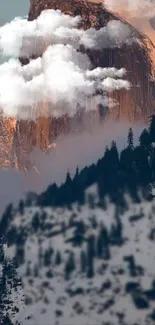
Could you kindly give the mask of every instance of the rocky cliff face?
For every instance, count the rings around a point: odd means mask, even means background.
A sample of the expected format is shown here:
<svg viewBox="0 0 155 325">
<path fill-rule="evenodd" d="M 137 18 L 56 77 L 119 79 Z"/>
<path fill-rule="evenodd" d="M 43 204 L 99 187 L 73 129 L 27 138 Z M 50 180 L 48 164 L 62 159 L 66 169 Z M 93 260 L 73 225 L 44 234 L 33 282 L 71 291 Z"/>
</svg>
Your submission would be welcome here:
<svg viewBox="0 0 155 325">
<path fill-rule="evenodd" d="M 12 162 L 13 161 L 13 164 L 16 165 L 16 158 L 14 157 L 15 158 L 12 157 L 13 153 L 12 148 L 14 139 L 14 135 L 16 127 L 16 123 L 15 119 L 9 118 L 4 118 L 3 114 L 1 117 L 0 115 L 0 168 L 5 168 L 9 166 Z M 11 159 L 13 158 L 13 160 Z"/>
<path fill-rule="evenodd" d="M 138 43 L 130 46 L 126 46 L 110 49 L 105 49 L 101 51 L 91 51 L 87 52 L 93 64 L 93 67 L 99 66 L 104 67 L 104 66 L 109 67 L 115 66 L 116 68 L 125 67 L 127 71 L 127 77 L 133 86 L 130 92 L 122 91 L 113 95 L 119 103 L 118 107 L 110 112 L 110 116 L 120 118 L 126 118 L 129 120 L 134 120 L 147 117 L 151 113 L 154 100 L 152 92 L 152 86 L 149 79 L 152 72 L 152 65 L 150 60 L 151 52 L 153 49 L 151 42 L 143 35 L 134 29 L 135 32 L 139 41 Z M 29 15 L 29 20 L 32 20 L 38 17 L 42 10 L 49 9 L 59 9 L 66 14 L 72 15 L 73 16 L 80 15 L 82 18 L 81 28 L 86 29 L 93 27 L 98 29 L 106 25 L 111 20 L 115 19 L 123 21 L 121 18 L 111 13 L 104 8 L 102 3 L 82 1 L 78 0 L 70 1 L 72 0 L 31 0 Z M 138 85 L 141 87 L 136 87 Z"/>
<path fill-rule="evenodd" d="M 154 88 L 151 79 L 153 75 L 153 63 L 152 59 L 154 54 L 154 49 L 149 39 L 134 29 L 134 31 L 139 41 L 131 45 L 110 49 L 105 49 L 101 51 L 86 51 L 94 68 L 98 66 L 105 67 L 110 67 L 114 66 L 118 68 L 124 67 L 127 71 L 127 78 L 133 86 L 129 92 L 125 91 L 118 92 L 114 92 L 113 96 L 119 104 L 115 107 L 103 113 L 115 119 L 126 119 L 130 121 L 135 121 L 141 119 L 146 119 L 152 112 L 154 105 Z M 45 150 L 56 136 L 62 133 L 67 132 L 73 128 L 74 130 L 75 120 L 80 122 L 78 124 L 85 123 L 85 117 L 92 121 L 97 118 L 95 112 L 92 117 L 77 116 L 72 120 L 65 116 L 60 119 L 56 119 L 41 117 L 35 122 L 14 121 L 14 128 L 12 128 L 12 122 L 8 123 L 3 121 L 6 131 L 7 136 L 5 136 L 6 143 L 4 153 L 7 147 L 12 152 L 8 159 L 8 154 L 2 154 L 2 161 L 10 160 L 11 163 L 21 168 L 25 167 L 29 168 L 30 164 L 29 159 L 27 159 L 28 153 L 30 153 L 33 146 L 37 146 Z M 74 16 L 79 15 L 82 17 L 81 28 L 86 29 L 93 27 L 98 29 L 104 26 L 111 20 L 115 19 L 123 21 L 121 18 L 106 10 L 101 3 L 76 0 L 30 0 L 29 21 L 38 17 L 42 10 L 49 9 L 59 9 L 64 13 Z M 22 58 L 23 65 L 28 62 Z M 100 110 L 98 110 L 98 118 L 100 118 Z M 4 138 L 5 132 L 2 133 Z M 10 136 L 12 140 L 10 144 Z M 0 160 L 0 165 L 2 165 Z"/>
</svg>

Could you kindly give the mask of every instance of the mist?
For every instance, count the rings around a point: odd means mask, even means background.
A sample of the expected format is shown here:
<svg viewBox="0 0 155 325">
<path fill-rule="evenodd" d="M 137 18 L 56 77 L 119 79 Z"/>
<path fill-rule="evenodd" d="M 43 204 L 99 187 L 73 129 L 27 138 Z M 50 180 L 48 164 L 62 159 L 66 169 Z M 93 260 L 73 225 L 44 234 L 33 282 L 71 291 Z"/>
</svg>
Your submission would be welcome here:
<svg viewBox="0 0 155 325">
<path fill-rule="evenodd" d="M 10 168 L 7 170 L 0 170 L 0 219 L 1 217 L 3 212 L 7 205 L 11 203 L 15 204 L 19 203 L 18 202 L 26 193 L 27 187 L 26 189 L 25 183 L 25 179 L 26 175 L 23 173 L 14 169 Z"/>
<path fill-rule="evenodd" d="M 91 131 L 87 129 L 82 133 L 76 135 L 74 134 L 70 134 L 67 136 L 62 136 L 58 137 L 56 142 L 57 146 L 51 150 L 48 154 L 43 154 L 41 150 L 35 148 L 32 156 L 36 166 L 37 172 L 32 171 L 28 173 L 26 178 L 27 184 L 26 186 L 33 191 L 39 192 L 43 190 L 51 183 L 55 182 L 59 185 L 64 181 L 68 170 L 73 177 L 77 166 L 81 169 L 92 164 L 97 162 L 99 158 L 103 157 L 106 146 L 110 146 L 113 139 L 117 144 L 119 151 L 126 147 L 127 141 L 127 132 L 130 127 L 130 123 L 123 122 L 105 121 L 104 125 L 94 127 Z M 134 133 L 134 143 L 137 144 L 138 142 L 140 133 L 142 129 L 142 125 L 132 125 Z"/>
<path fill-rule="evenodd" d="M 104 5 L 109 9 L 113 11 L 119 11 L 119 10 L 130 13 L 131 16 L 136 18 L 141 17 L 141 18 L 148 17 L 150 18 L 155 11 L 154 7 L 155 1 L 153 0 L 116 0 L 118 1 L 112 0 L 104 0 Z"/>
<path fill-rule="evenodd" d="M 37 193 L 40 193 L 48 187 L 51 183 L 55 182 L 59 185 L 65 181 L 66 173 L 69 171 L 72 177 L 74 175 L 77 165 L 80 170 L 85 167 L 97 162 L 99 158 L 103 157 L 106 146 L 110 146 L 113 139 L 115 140 L 119 151 L 125 148 L 127 144 L 127 137 L 128 129 L 132 126 L 134 134 L 134 145 L 138 144 L 139 136 L 142 130 L 146 126 L 141 123 L 137 125 L 126 122 L 106 121 L 101 125 L 95 125 L 92 129 L 86 128 L 84 132 L 76 134 L 70 134 L 66 136 L 59 136 L 56 142 L 57 146 L 51 150 L 47 155 L 40 150 L 35 148 L 32 153 L 32 157 L 35 163 L 36 168 L 28 172 L 17 171 L 17 170 L 11 168 L 7 170 L 0 171 L 0 216 L 1 216 L 6 206 L 11 202 L 16 205 L 23 196 L 29 191 L 33 191 Z"/>
<path fill-rule="evenodd" d="M 115 13 L 119 14 L 120 16 L 124 18 L 136 28 L 141 32 L 142 32 L 148 36 L 155 45 L 155 38 L 154 31 L 150 24 L 149 20 L 155 15 L 155 1 L 153 0 L 104 0 L 104 4 L 106 7 L 108 9 Z"/>
</svg>

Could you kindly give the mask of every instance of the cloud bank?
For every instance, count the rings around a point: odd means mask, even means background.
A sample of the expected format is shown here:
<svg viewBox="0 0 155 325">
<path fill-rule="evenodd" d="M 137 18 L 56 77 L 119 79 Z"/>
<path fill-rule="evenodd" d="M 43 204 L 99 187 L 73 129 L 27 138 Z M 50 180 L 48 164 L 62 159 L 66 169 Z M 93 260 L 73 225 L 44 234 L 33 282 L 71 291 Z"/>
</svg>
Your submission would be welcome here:
<svg viewBox="0 0 155 325">
<path fill-rule="evenodd" d="M 89 99 L 96 95 L 96 92 L 99 90 L 103 92 L 124 89 L 130 90 L 130 83 L 126 80 L 120 79 L 125 75 L 126 71 L 123 69 L 117 70 L 113 68 L 99 68 L 92 70 L 84 69 L 83 65 L 90 67 L 90 63 L 86 55 L 79 53 L 70 45 L 56 44 L 58 45 L 49 46 L 48 48 L 41 58 L 29 62 L 31 63 L 23 67 L 21 65 L 18 61 L 12 59 L 8 62 L 0 66 L 0 106 L 3 107 L 5 113 L 11 116 L 19 116 L 23 118 L 29 118 L 32 106 L 43 103 L 44 99 L 48 103 L 54 104 L 50 108 L 50 113 L 57 116 L 67 113 L 70 115 L 74 115 L 78 103 L 81 107 L 86 104 L 86 99 L 88 99 L 87 104 L 88 110 L 90 106 Z"/>
<path fill-rule="evenodd" d="M 42 53 L 49 44 L 68 44 L 77 49 L 83 44 L 86 48 L 91 48 L 100 49 L 118 46 L 118 42 L 121 44 L 131 41 L 135 41 L 133 33 L 128 26 L 119 21 L 115 20 L 110 21 L 107 25 L 99 30 L 93 28 L 87 29 L 89 30 L 78 29 L 78 26 L 81 21 L 81 16 L 72 17 L 64 14 L 59 10 L 44 10 L 37 19 L 33 21 L 29 21 L 25 18 L 15 18 L 14 20 L 0 28 L 0 49 L 2 54 L 17 57 L 20 55 L 23 57 L 30 57 L 33 55 L 38 55 Z"/>
<path fill-rule="evenodd" d="M 62 13 L 58 10 L 48 10 L 41 13 L 41 14 L 35 21 L 27 21 L 27 19 L 17 18 L 0 28 L 0 49 L 2 54 L 7 56 L 12 55 L 11 59 L 0 66 L 0 105 L 3 109 L 5 114 L 9 116 L 13 116 L 26 119 L 32 117 L 32 106 L 35 118 L 40 112 L 40 106 L 46 101 L 48 109 L 46 113 L 58 116 L 67 113 L 73 116 L 79 105 L 88 109 L 92 109 L 92 97 L 96 96 L 99 91 L 102 96 L 102 103 L 107 103 L 106 92 L 123 89 L 129 90 L 131 86 L 129 82 L 123 79 L 126 72 L 124 69 L 106 68 L 97 68 L 92 70 L 91 63 L 87 55 L 79 52 L 80 46 L 83 45 L 87 49 L 99 49 L 107 47 L 114 47 L 127 42 L 136 41 L 129 27 L 118 21 L 111 21 L 103 28 L 97 31 L 93 28 L 85 31 L 77 28 L 81 19 L 79 16 L 75 17 L 71 17 Z M 28 58 L 43 53 L 42 57 L 31 60 L 26 66 L 22 66 L 20 62 L 15 58 L 21 55 Z"/>
</svg>

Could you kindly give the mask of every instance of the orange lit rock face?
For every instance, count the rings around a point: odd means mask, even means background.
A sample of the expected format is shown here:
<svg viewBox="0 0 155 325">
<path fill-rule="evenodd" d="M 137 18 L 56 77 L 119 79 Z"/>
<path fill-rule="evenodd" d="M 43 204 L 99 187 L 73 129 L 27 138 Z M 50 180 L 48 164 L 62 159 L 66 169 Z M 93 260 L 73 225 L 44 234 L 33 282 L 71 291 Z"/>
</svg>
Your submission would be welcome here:
<svg viewBox="0 0 155 325">
<path fill-rule="evenodd" d="M 4 118 L 2 115 L 0 118 L 0 168 L 4 168 L 9 166 L 12 162 L 12 159 L 15 163 L 15 160 L 13 156 L 13 150 L 12 152 L 14 138 L 14 134 L 16 126 L 16 122 L 15 119 L 9 118 Z"/>
<path fill-rule="evenodd" d="M 153 29 L 150 24 L 149 19 L 155 15 L 155 6 L 153 9 L 153 5 L 151 8 L 148 4 L 148 6 L 143 7 L 141 6 L 140 10 L 137 9 L 139 8 L 135 6 L 131 7 L 127 6 L 127 1 L 121 1 L 120 6 L 116 1 L 116 5 L 110 7 L 113 12 L 121 17 L 122 17 L 136 28 L 141 32 L 145 33 L 146 36 L 148 36 L 155 46 L 155 33 Z M 104 2 L 104 0 L 103 0 L 103 4 Z M 148 2 L 144 3 L 147 4 L 147 3 Z M 97 1 L 99 0 L 95 0 Z M 149 4 L 149 0 L 148 3 Z M 124 7 L 123 5 L 124 3 Z"/>
<path fill-rule="evenodd" d="M 149 77 L 153 75 L 153 65 L 151 61 L 154 50 L 149 39 L 135 30 L 139 42 L 129 46 L 124 46 L 120 48 L 109 49 L 105 49 L 101 51 L 86 51 L 94 68 L 98 66 L 105 67 L 110 67 L 114 66 L 118 68 L 124 67 L 127 71 L 127 78 L 133 86 L 129 92 L 122 90 L 123 91 L 113 93 L 113 97 L 118 101 L 118 106 L 106 111 L 106 116 L 116 119 L 126 119 L 130 121 L 134 121 L 147 118 L 152 112 L 154 105 L 154 100 L 152 84 Z M 12 128 L 12 121 L 8 120 L 3 120 L 4 130 L 8 136 L 6 136 L 6 144 L 3 151 L 2 158 L 3 162 L 0 162 L 2 166 L 10 163 L 20 168 L 31 168 L 31 163 L 30 154 L 32 150 L 33 146 L 46 150 L 59 134 L 66 133 L 75 130 L 75 126 L 79 128 L 85 125 L 85 123 L 94 123 L 94 119 L 100 119 L 99 111 L 89 114 L 89 116 L 84 113 L 77 116 L 71 119 L 66 116 L 58 119 L 46 117 L 46 98 L 41 110 L 45 116 L 38 119 L 35 123 L 31 121 L 18 121 Z M 31 0 L 29 15 L 29 21 L 38 17 L 42 10 L 47 9 L 58 9 L 67 14 L 74 15 L 81 15 L 82 21 L 80 28 L 87 29 L 91 27 L 98 29 L 106 25 L 108 21 L 115 19 L 123 19 L 104 9 L 102 4 L 97 1 L 71 0 Z M 22 58 L 23 65 L 28 62 Z M 11 148 L 11 157 L 7 154 Z"/>
<path fill-rule="evenodd" d="M 134 121 L 140 118 L 144 119 L 151 114 L 152 108 L 154 104 L 154 98 L 152 92 L 152 85 L 149 80 L 153 71 L 150 59 L 154 53 L 154 49 L 151 43 L 146 37 L 135 30 L 135 32 L 139 40 L 139 43 L 129 46 L 123 46 L 122 48 L 106 49 L 99 51 L 86 51 L 94 67 L 98 66 L 105 67 L 115 66 L 117 68 L 125 67 L 127 71 L 127 78 L 133 86 L 129 92 L 125 91 L 118 92 L 113 94 L 114 98 L 118 101 L 119 105 L 111 111 L 109 111 L 109 115 L 114 118 L 123 118 Z M 31 0 L 29 15 L 29 19 L 32 20 L 38 17 L 42 10 L 49 9 L 58 9 L 67 14 L 74 15 L 81 15 L 82 21 L 80 28 L 89 29 L 87 28 L 94 27 L 98 29 L 106 25 L 108 21 L 115 19 L 123 20 L 105 9 L 100 1 L 95 1 L 73 0 L 75 1 L 69 0 L 64 1 L 62 0 Z"/>
</svg>

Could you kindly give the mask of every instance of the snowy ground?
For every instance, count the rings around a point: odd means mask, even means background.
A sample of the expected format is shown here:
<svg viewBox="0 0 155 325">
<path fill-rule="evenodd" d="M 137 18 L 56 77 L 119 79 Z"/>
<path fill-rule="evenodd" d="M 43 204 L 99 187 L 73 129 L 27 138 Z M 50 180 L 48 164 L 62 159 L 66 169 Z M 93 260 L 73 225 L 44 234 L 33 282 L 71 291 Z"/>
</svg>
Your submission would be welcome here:
<svg viewBox="0 0 155 325">
<path fill-rule="evenodd" d="M 115 210 L 115 206 L 108 203 L 108 208 L 104 210 L 95 204 L 95 208 L 91 209 L 89 204 L 79 208 L 78 205 L 74 205 L 71 210 L 34 207 L 26 208 L 22 217 L 17 211 L 9 228 L 15 226 L 17 232 L 22 229 L 26 230 L 25 255 L 25 263 L 19 267 L 19 273 L 22 278 L 24 286 L 24 292 L 26 299 L 26 306 L 22 302 L 19 312 L 13 316 L 13 321 L 18 320 L 24 325 L 53 325 L 57 324 L 64 325 L 122 325 L 151 325 L 155 324 L 155 289 L 152 283 L 155 278 L 155 203 L 144 202 L 138 205 L 130 202 L 128 210 L 120 217 L 123 229 L 123 241 L 122 245 L 110 245 L 110 252 L 111 258 L 107 260 L 96 258 L 94 260 L 94 275 L 91 279 L 87 278 L 86 274 L 81 272 L 80 256 L 81 250 L 86 252 L 87 239 L 92 232 L 96 238 L 102 222 L 106 227 L 110 236 L 112 225 L 116 223 Z M 81 220 L 84 220 L 85 230 L 85 240 L 80 247 L 75 247 L 70 240 L 74 235 L 77 223 Z M 76 267 L 68 281 L 64 277 L 64 270 L 65 264 L 70 252 L 74 253 Z M 37 211 L 43 223 L 42 229 L 34 230 L 32 226 L 32 221 Z M 131 276 L 126 256 L 134 256 L 136 268 L 136 274 Z M 43 258 L 45 251 L 51 247 L 53 251 L 50 265 L 45 267 Z M 13 257 L 16 249 L 15 244 L 9 247 L 5 244 L 5 251 L 7 256 Z M 58 251 L 61 253 L 61 261 L 60 265 L 55 265 L 56 255 Z M 128 292 L 127 285 L 131 285 L 137 284 L 137 290 Z M 144 304 L 141 308 L 136 303 L 137 299 L 141 299 Z M 37 268 L 37 274 L 34 272 Z"/>
</svg>

